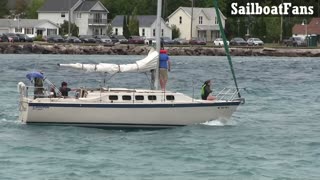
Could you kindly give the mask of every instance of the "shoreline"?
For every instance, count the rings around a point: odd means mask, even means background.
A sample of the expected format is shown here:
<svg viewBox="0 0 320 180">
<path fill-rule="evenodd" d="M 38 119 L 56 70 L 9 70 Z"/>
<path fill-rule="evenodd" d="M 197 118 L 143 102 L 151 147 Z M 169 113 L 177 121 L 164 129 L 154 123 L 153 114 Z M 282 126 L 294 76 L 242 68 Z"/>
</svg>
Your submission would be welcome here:
<svg viewBox="0 0 320 180">
<path fill-rule="evenodd" d="M 151 46 L 143 45 L 121 44 L 117 44 L 113 46 L 92 45 L 74 44 L 44 44 L 28 43 L 24 44 L 12 43 L 0 44 L 0 54 L 70 54 L 89 55 L 93 54 L 110 55 L 147 55 Z M 230 47 L 230 54 L 233 56 L 267 56 L 290 57 L 320 57 L 320 49 L 307 49 L 285 48 L 243 47 Z M 168 46 L 164 48 L 167 49 L 170 55 L 177 56 L 225 56 L 224 48 L 219 47 L 199 46 Z"/>
</svg>

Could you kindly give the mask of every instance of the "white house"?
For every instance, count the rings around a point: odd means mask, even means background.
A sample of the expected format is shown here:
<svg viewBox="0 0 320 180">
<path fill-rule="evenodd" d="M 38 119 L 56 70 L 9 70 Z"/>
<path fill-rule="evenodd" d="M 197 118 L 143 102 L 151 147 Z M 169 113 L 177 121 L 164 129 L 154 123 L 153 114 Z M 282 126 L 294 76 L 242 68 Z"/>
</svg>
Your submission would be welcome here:
<svg viewBox="0 0 320 180">
<path fill-rule="evenodd" d="M 45 36 L 53 34 L 59 34 L 59 26 L 52 22 L 48 20 L 28 19 L 0 19 L 0 34 L 5 33 L 19 33 L 26 34 L 31 37 L 38 36 L 36 35 L 41 35 Z"/>
<path fill-rule="evenodd" d="M 100 1 L 84 0 L 47 0 L 44 4 L 38 11 L 38 19 L 46 19 L 56 23 L 60 25 L 66 20 L 76 24 L 79 28 L 79 35 L 101 35 L 106 34 L 107 30 L 107 15 L 109 12 L 103 5 Z M 70 17 L 68 16 L 70 11 Z"/>
<path fill-rule="evenodd" d="M 154 15 L 138 15 L 137 18 L 139 22 L 139 35 L 148 38 L 152 38 L 156 36 L 156 31 L 155 33 L 156 25 L 156 21 L 157 17 Z M 113 34 L 116 35 L 123 35 L 123 20 L 125 16 L 123 15 L 118 15 L 112 20 L 111 25 L 113 28 Z M 171 40 L 172 36 L 172 32 L 171 28 L 167 25 L 163 19 L 161 19 L 161 36 L 164 37 L 169 37 Z"/>
<path fill-rule="evenodd" d="M 193 8 L 192 31 L 192 37 L 197 37 L 198 38 L 203 39 L 207 41 L 212 41 L 219 37 L 220 37 L 219 27 L 216 15 L 216 11 L 215 8 Z M 172 25 L 176 25 L 179 29 L 181 33 L 181 34 L 180 38 L 184 38 L 188 40 L 191 38 L 190 33 L 191 35 L 191 24 L 192 8 L 190 7 L 180 7 L 170 15 L 168 17 L 168 22 L 170 26 Z M 222 20 L 223 28 L 225 27 L 225 23 L 226 17 L 220 12 L 221 18 Z"/>
</svg>

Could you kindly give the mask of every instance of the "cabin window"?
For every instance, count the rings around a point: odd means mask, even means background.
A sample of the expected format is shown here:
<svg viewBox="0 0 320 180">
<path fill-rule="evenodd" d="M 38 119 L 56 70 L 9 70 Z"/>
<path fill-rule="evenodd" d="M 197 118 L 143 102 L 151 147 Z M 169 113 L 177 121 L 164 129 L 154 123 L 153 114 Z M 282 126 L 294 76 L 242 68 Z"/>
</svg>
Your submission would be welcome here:
<svg viewBox="0 0 320 180">
<path fill-rule="evenodd" d="M 180 15 L 179 20 L 179 24 L 182 24 L 182 17 Z"/>
<path fill-rule="evenodd" d="M 162 38 L 164 35 L 164 31 L 165 30 L 161 29 L 161 34 Z"/>
<path fill-rule="evenodd" d="M 65 17 L 65 13 L 61 13 L 61 17 Z"/>
<path fill-rule="evenodd" d="M 217 17 L 215 17 L 215 24 L 218 24 Z"/>
<path fill-rule="evenodd" d="M 115 28 L 115 35 L 118 35 L 118 28 Z"/>
<path fill-rule="evenodd" d="M 153 29 L 153 36 L 155 36 L 156 32 L 155 33 L 155 29 Z"/>
<path fill-rule="evenodd" d="M 166 98 L 166 100 L 172 101 L 176 99 L 175 98 L 173 95 L 167 95 Z"/>
<path fill-rule="evenodd" d="M 118 96 L 116 95 L 110 95 L 109 98 L 109 100 L 118 100 Z"/>
<path fill-rule="evenodd" d="M 127 95 L 123 95 L 125 96 L 122 96 L 122 100 L 131 100 L 131 96 Z"/>
<path fill-rule="evenodd" d="M 202 24 L 203 22 L 203 17 L 201 16 L 199 16 L 199 24 Z"/>
<path fill-rule="evenodd" d="M 140 95 L 136 95 L 138 96 L 135 96 L 135 100 L 144 100 L 144 96 Z"/>
<path fill-rule="evenodd" d="M 156 100 L 156 96 L 154 95 L 149 95 L 148 98 L 148 100 L 152 100 L 150 101 L 155 100 Z"/>
<path fill-rule="evenodd" d="M 142 29 L 142 36 L 145 36 L 145 29 Z"/>
</svg>

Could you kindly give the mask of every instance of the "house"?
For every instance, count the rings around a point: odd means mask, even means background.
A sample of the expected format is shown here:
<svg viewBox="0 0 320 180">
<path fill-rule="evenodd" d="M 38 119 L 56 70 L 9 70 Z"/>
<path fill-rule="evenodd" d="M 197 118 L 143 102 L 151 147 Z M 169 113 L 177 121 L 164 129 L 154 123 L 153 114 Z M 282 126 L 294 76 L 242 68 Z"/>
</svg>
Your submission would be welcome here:
<svg viewBox="0 0 320 180">
<path fill-rule="evenodd" d="M 38 11 L 38 19 L 46 19 L 56 23 L 59 25 L 65 21 L 69 21 L 76 24 L 79 28 L 79 35 L 102 35 L 106 34 L 107 30 L 107 16 L 109 12 L 100 1 L 92 0 L 47 0 L 44 4 Z M 70 17 L 68 16 L 70 11 Z"/>
<path fill-rule="evenodd" d="M 59 32 L 59 26 L 56 24 L 48 20 L 28 19 L 0 19 L 0 34 L 5 33 L 19 33 L 26 34 L 31 37 L 38 36 L 36 35 L 41 35 L 45 36 L 53 34 L 58 34 Z"/>
<path fill-rule="evenodd" d="M 221 36 L 220 35 L 220 34 L 218 22 L 215 8 L 193 8 L 192 29 L 192 37 L 196 37 L 207 41 L 212 41 Z M 181 34 L 180 38 L 184 38 L 188 40 L 190 40 L 191 36 L 191 26 L 192 8 L 190 7 L 179 7 L 178 9 L 174 11 L 171 15 L 168 16 L 168 22 L 170 26 L 175 25 L 179 28 Z M 223 28 L 225 27 L 225 23 L 226 17 L 220 12 Z"/>
<path fill-rule="evenodd" d="M 301 23 L 302 24 L 295 24 L 292 29 L 292 35 L 296 37 L 296 36 L 301 37 L 305 39 L 307 35 L 320 36 L 320 18 L 312 18 L 308 25 L 306 22 L 306 20 Z"/>
<path fill-rule="evenodd" d="M 155 15 L 138 15 L 137 18 L 139 22 L 139 35 L 148 38 L 154 38 L 156 35 L 156 22 L 157 16 Z M 123 21 L 125 16 L 123 15 L 118 15 L 112 20 L 111 25 L 113 29 L 113 34 L 116 35 L 123 35 Z M 167 25 L 163 19 L 161 19 L 161 36 L 164 37 L 169 37 L 171 40 L 172 36 L 172 32 L 171 28 Z"/>
</svg>

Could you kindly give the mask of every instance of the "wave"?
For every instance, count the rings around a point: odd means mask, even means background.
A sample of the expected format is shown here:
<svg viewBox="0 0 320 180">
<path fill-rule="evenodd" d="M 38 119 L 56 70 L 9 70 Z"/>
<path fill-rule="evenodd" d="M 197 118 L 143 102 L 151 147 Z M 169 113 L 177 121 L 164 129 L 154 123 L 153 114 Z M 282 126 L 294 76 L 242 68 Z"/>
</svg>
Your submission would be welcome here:
<svg viewBox="0 0 320 180">
<path fill-rule="evenodd" d="M 223 119 L 217 119 L 219 120 L 214 120 L 208 121 L 204 123 L 202 123 L 202 125 L 211 126 L 229 126 L 236 125 L 236 122 L 235 122 L 231 120 Z"/>
</svg>

